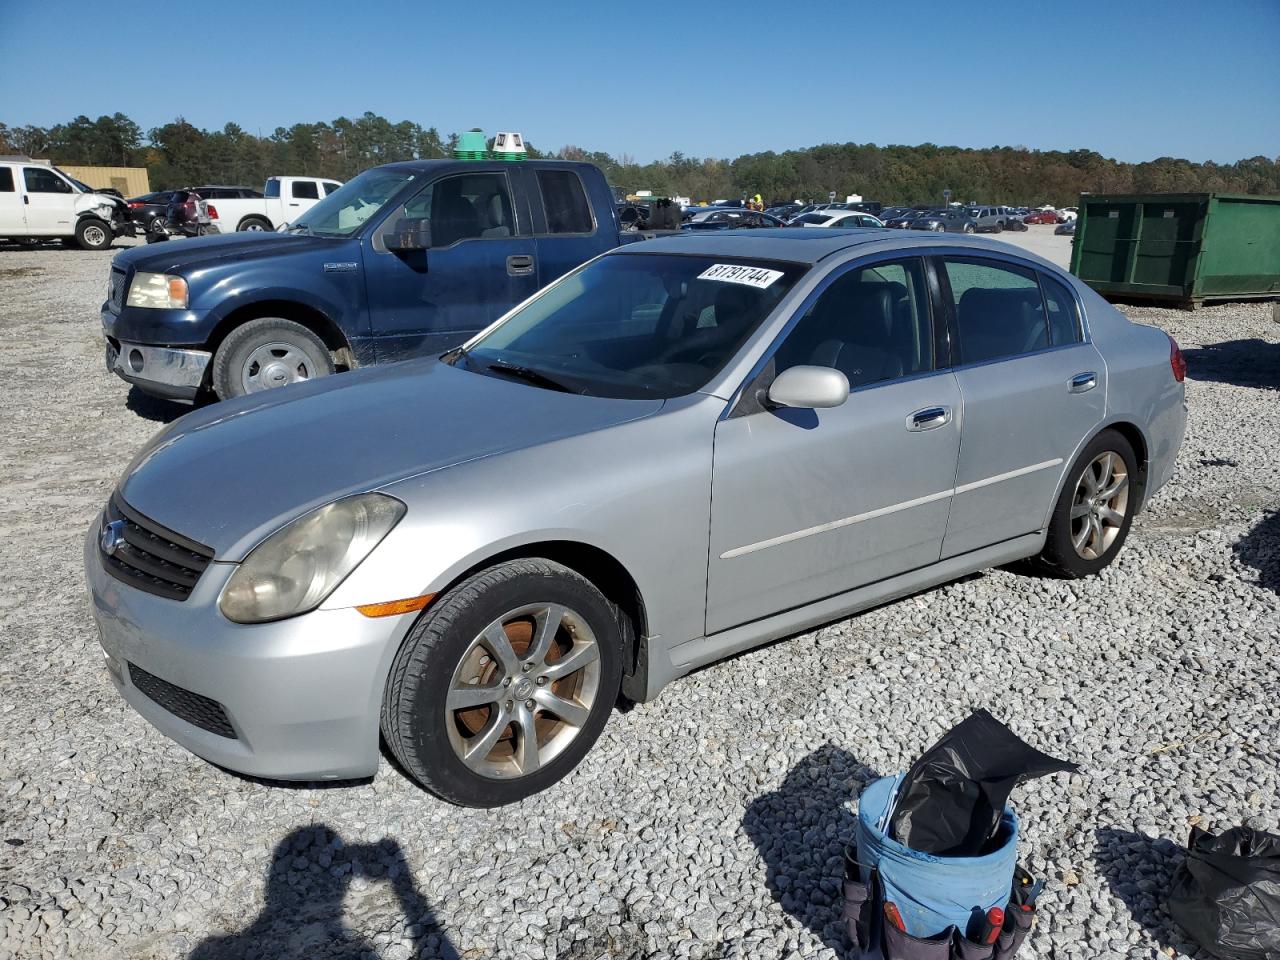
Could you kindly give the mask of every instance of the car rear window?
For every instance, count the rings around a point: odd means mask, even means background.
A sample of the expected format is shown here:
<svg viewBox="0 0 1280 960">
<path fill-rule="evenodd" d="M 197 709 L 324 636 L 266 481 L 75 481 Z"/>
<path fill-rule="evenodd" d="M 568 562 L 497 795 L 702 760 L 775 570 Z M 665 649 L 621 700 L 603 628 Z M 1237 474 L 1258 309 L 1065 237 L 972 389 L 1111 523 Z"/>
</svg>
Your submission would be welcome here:
<svg viewBox="0 0 1280 960">
<path fill-rule="evenodd" d="M 265 196 L 269 198 L 276 198 L 280 197 L 280 180 L 273 178 L 267 181 L 265 187 Z"/>
<path fill-rule="evenodd" d="M 575 172 L 568 170 L 539 170 L 537 176 L 546 214 L 548 233 L 591 233 L 594 229 L 594 220 L 581 180 Z"/>
<path fill-rule="evenodd" d="M 291 193 L 292 197 L 302 199 L 319 199 L 318 185 L 314 182 L 304 181 L 294 181 L 291 187 Z"/>
</svg>

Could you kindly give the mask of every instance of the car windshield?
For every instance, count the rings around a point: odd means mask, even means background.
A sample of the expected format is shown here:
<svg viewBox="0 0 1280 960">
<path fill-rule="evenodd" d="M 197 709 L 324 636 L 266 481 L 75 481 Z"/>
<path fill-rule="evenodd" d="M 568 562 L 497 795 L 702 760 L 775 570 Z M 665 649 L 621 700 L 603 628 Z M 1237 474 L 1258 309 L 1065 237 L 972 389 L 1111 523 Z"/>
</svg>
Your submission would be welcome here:
<svg viewBox="0 0 1280 960">
<path fill-rule="evenodd" d="M 302 229 L 316 236 L 346 237 L 355 234 L 365 222 L 384 208 L 416 175 L 408 171 L 384 168 L 375 168 L 364 172 L 318 202 L 291 224 L 289 230 Z"/>
<path fill-rule="evenodd" d="M 61 176 L 72 184 L 80 191 L 86 193 L 92 193 L 96 191 L 91 187 L 71 176 L 59 168 L 55 167 L 53 169 L 57 171 Z"/>
<path fill-rule="evenodd" d="M 611 398 L 671 398 L 700 390 L 734 355 L 808 267 L 794 264 L 721 257 L 639 253 L 609 255 L 589 264 L 556 283 L 471 344 L 445 355 L 445 360 L 482 374 L 520 379 L 540 387 Z"/>
</svg>

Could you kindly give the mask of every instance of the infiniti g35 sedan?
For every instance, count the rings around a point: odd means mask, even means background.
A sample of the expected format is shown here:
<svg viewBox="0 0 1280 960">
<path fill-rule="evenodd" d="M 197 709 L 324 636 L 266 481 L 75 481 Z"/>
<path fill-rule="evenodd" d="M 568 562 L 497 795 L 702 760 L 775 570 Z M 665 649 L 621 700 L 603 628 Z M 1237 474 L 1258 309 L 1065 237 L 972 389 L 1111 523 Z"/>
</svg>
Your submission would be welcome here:
<svg viewBox="0 0 1280 960">
<path fill-rule="evenodd" d="M 84 543 L 87 576 L 109 676 L 126 701 L 161 731 L 202 757 L 230 769 L 277 779 L 353 778 L 376 772 L 382 739 L 409 776 L 446 800 L 478 807 L 517 801 L 568 775 L 598 737 L 620 695 L 643 701 L 697 666 L 983 568 L 1028 558 L 1051 576 L 1088 577 L 1114 560 L 1139 509 L 1170 476 L 1185 427 L 1182 353 L 1161 330 L 1132 323 L 1069 274 L 1015 248 L 982 239 L 889 231 L 783 230 L 676 235 L 624 246 L 569 273 L 449 353 L 269 391 L 193 412 L 162 431 L 136 456 Z"/>
</svg>

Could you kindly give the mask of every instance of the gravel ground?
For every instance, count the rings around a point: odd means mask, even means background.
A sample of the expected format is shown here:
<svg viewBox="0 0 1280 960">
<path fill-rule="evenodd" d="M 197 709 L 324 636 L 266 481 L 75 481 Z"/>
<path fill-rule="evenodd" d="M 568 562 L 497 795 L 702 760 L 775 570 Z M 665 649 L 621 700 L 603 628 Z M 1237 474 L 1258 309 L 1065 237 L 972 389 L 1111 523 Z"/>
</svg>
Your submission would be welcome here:
<svg viewBox="0 0 1280 960">
<path fill-rule="evenodd" d="M 108 255 L 56 249 L 0 252 L 0 324 L 4 346 L 0 443 L 0 957 L 139 958 L 537 957 L 594 960 L 603 957 L 849 957 L 838 922 L 839 849 L 852 830 L 856 793 L 872 775 L 902 770 L 946 728 L 985 704 L 1038 748 L 1080 762 L 1082 773 L 1032 782 L 1014 795 L 1024 826 L 1022 860 L 1049 882 L 1025 957 L 1195 956 L 1160 904 L 1191 823 L 1217 831 L 1243 821 L 1275 830 L 1280 816 L 1280 511 L 1279 327 L 1270 304 L 1218 306 L 1194 313 L 1125 307 L 1131 317 L 1168 328 L 1188 350 L 1191 422 L 1176 478 L 1138 521 L 1118 562 L 1096 579 L 1068 584 L 993 570 L 713 666 L 675 683 L 655 702 L 617 713 L 578 773 L 518 809 L 472 811 L 449 807 L 420 792 L 388 766 L 372 781 L 321 787 L 270 784 L 233 775 L 202 762 L 152 730 L 115 695 L 104 672 L 81 581 L 80 540 L 134 449 L 180 408 L 139 398 L 104 370 L 96 311 L 105 289 Z"/>
</svg>

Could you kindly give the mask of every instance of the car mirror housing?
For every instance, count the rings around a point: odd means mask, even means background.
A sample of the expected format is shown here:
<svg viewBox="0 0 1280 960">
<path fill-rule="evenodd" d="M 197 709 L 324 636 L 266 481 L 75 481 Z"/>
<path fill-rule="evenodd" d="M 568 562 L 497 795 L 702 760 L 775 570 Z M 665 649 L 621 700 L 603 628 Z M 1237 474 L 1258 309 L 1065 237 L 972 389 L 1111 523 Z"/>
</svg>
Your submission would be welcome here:
<svg viewBox="0 0 1280 960">
<path fill-rule="evenodd" d="M 785 370 L 773 381 L 768 390 L 768 400 L 774 405 L 782 407 L 805 409 L 834 408 L 841 405 L 847 400 L 850 390 L 848 379 L 842 372 L 833 368 L 820 366 L 800 365 Z"/>
<path fill-rule="evenodd" d="M 409 252 L 429 249 L 431 245 L 431 233 L 429 218 L 398 217 L 383 235 L 383 240 L 387 249 L 394 252 Z"/>
</svg>

